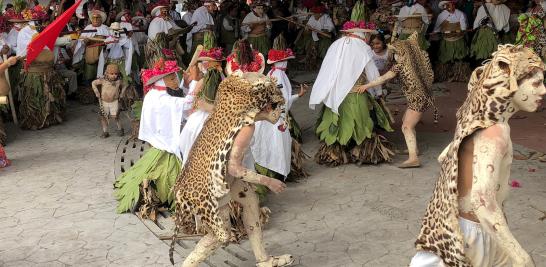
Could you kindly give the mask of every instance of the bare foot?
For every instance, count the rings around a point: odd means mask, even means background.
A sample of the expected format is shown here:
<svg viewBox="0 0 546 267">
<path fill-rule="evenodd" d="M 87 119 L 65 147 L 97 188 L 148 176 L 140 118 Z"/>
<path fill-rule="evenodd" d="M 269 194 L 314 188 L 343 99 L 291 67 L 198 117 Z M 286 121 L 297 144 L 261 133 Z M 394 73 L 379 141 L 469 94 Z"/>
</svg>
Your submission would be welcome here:
<svg viewBox="0 0 546 267">
<path fill-rule="evenodd" d="M 395 152 L 396 153 L 398 154 L 409 155 L 409 151 L 407 149 L 399 150 L 401 149 L 396 149 Z M 418 149 L 417 151 L 417 155 L 422 155 Z"/>
<path fill-rule="evenodd" d="M 398 168 L 415 168 L 420 167 L 420 160 L 418 159 L 408 159 L 398 166 Z"/>
</svg>

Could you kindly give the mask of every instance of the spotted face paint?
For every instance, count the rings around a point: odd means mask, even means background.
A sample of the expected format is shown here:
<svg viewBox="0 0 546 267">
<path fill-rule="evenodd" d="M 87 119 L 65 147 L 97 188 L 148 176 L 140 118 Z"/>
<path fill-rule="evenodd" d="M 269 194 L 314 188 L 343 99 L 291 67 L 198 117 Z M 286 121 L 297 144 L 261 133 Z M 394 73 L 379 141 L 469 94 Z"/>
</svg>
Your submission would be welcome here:
<svg viewBox="0 0 546 267">
<path fill-rule="evenodd" d="M 544 76 L 542 71 L 537 71 L 532 75 L 524 79 L 519 83 L 519 87 L 514 96 L 512 101 L 516 109 L 521 110 L 527 112 L 535 112 L 542 103 L 543 102 L 543 98 L 546 93 L 546 89 L 544 85 Z"/>
</svg>

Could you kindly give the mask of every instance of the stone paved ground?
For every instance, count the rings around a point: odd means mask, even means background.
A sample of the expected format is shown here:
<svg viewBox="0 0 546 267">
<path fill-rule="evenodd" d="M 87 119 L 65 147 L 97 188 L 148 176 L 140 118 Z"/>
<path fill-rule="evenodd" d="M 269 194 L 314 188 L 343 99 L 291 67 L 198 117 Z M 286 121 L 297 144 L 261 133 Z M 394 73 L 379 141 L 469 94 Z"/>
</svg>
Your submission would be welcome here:
<svg viewBox="0 0 546 267">
<path fill-rule="evenodd" d="M 97 137 L 100 133 L 95 107 L 72 104 L 70 118 L 65 124 L 40 131 L 33 132 L 10 129 L 10 140 L 6 150 L 14 165 L 0 172 L 0 266 L 168 266 L 168 246 L 161 242 L 132 214 L 115 214 L 116 203 L 112 195 L 114 156 L 120 137 L 114 137 L 104 140 Z M 449 133 L 420 134 L 424 168 L 411 170 L 399 170 L 394 165 L 362 166 L 349 165 L 336 168 L 321 167 L 310 161 L 306 164 L 312 176 L 297 183 L 291 183 L 285 193 L 270 196 L 267 204 L 274 212 L 265 233 L 268 251 L 273 254 L 291 253 L 297 257 L 297 266 L 406 266 L 414 252 L 412 244 L 418 231 L 420 219 L 431 193 L 439 169 L 435 159 L 450 138 Z M 530 252 L 538 266 L 546 266 L 546 221 L 538 221 L 543 214 L 531 208 L 530 204 L 546 211 L 546 165 L 537 161 L 514 161 L 512 178 L 520 180 L 522 188 L 514 189 L 506 207 L 510 227 L 525 249 Z M 311 134 L 315 114 L 307 109 L 307 100 L 302 99 L 295 106 L 295 116 L 305 130 L 305 150 L 310 156 L 315 153 L 319 142 Z M 403 144 L 399 135 L 390 137 L 398 144 Z M 249 246 L 246 241 L 241 246 L 248 250 Z M 182 258 L 178 255 L 175 260 L 179 264 Z"/>
</svg>

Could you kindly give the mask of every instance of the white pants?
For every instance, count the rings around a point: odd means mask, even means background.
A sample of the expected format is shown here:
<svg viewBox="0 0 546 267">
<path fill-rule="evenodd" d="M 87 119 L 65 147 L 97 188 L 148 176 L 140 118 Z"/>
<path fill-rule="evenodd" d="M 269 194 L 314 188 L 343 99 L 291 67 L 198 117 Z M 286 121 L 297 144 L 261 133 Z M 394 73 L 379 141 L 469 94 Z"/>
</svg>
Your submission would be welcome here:
<svg viewBox="0 0 546 267">
<path fill-rule="evenodd" d="M 459 223 L 465 242 L 465 253 L 467 257 L 475 267 L 496 267 L 511 266 L 511 261 L 507 254 L 498 246 L 490 235 L 483 230 L 480 224 L 463 218 L 459 218 Z M 430 252 L 422 251 L 418 251 L 410 263 L 410 267 L 444 267 L 446 266 L 440 257 Z"/>
</svg>

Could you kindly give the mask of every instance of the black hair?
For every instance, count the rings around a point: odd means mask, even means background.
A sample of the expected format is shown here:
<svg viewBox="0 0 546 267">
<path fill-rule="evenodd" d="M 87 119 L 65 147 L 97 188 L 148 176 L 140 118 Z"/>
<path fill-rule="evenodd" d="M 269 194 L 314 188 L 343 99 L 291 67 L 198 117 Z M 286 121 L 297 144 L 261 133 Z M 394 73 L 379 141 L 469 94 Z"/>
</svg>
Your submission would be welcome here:
<svg viewBox="0 0 546 267">
<path fill-rule="evenodd" d="M 380 40 L 383 44 L 383 49 L 386 49 L 387 47 L 386 39 L 385 38 L 383 34 L 377 33 L 379 34 L 373 34 L 370 39 L 370 43 L 375 39 L 376 39 Z"/>
</svg>

